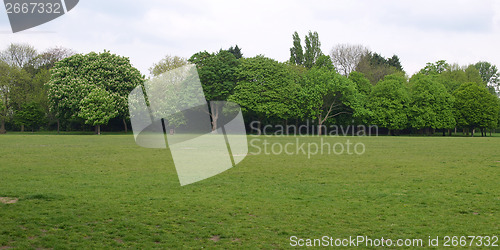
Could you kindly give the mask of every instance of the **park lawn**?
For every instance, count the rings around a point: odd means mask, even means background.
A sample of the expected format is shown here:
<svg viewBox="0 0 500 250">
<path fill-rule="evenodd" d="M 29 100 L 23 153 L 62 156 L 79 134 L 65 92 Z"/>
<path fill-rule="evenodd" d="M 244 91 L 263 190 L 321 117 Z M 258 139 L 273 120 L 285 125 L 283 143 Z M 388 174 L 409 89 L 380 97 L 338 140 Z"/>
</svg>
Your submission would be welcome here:
<svg viewBox="0 0 500 250">
<path fill-rule="evenodd" d="M 500 139 L 496 137 L 479 138 L 433 137 L 322 137 L 330 143 L 343 142 L 364 143 L 367 151 L 362 155 L 280 155 L 252 154 L 235 167 L 221 174 L 181 188 L 169 151 L 165 149 L 149 149 L 137 147 L 131 135 L 16 135 L 0 135 L 0 197 L 19 198 L 14 204 L 0 204 L 0 247 L 35 248 L 107 248 L 122 247 L 145 248 L 214 248 L 282 248 L 290 246 L 290 237 L 317 238 L 327 235 L 336 238 L 364 235 L 374 239 L 383 237 L 392 239 L 421 238 L 425 243 L 429 236 L 500 235 Z M 279 144 L 296 143 L 296 137 L 262 137 L 249 136 L 250 140 L 257 139 Z M 300 142 L 319 142 L 319 137 L 299 137 Z"/>
</svg>

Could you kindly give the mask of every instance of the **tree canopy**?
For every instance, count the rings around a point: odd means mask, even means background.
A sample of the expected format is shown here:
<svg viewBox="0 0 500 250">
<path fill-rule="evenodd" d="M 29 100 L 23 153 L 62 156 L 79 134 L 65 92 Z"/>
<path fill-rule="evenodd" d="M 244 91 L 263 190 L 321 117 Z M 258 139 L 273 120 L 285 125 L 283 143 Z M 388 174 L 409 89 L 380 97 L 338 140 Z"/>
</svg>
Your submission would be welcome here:
<svg viewBox="0 0 500 250">
<path fill-rule="evenodd" d="M 143 84 L 144 78 L 136 68 L 132 67 L 128 58 L 116 55 L 106 51 L 101 53 L 92 52 L 84 55 L 78 54 L 72 56 L 64 59 L 56 64 L 52 70 L 52 75 L 50 81 L 46 84 L 48 88 L 48 94 L 51 110 L 54 111 L 57 117 L 67 119 L 83 119 L 86 124 L 103 125 L 108 122 L 103 118 L 109 118 L 120 117 L 125 120 L 128 115 L 128 104 L 127 99 L 130 92 L 137 86 Z M 92 101 L 96 101 L 100 100 L 105 105 L 101 107 L 91 107 Z M 112 104 L 116 111 L 108 109 Z M 107 96 L 107 100 L 102 100 L 103 96 Z M 100 118 L 96 122 L 96 117 Z M 105 115 L 101 114 L 104 111 Z"/>
</svg>

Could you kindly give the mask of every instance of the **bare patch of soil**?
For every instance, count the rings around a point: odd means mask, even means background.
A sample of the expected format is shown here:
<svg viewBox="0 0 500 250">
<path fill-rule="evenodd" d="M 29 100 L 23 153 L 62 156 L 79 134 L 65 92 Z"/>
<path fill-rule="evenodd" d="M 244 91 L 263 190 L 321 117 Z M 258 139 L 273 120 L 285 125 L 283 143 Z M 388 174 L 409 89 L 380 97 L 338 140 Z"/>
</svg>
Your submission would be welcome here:
<svg viewBox="0 0 500 250">
<path fill-rule="evenodd" d="M 19 198 L 9 197 L 0 197 L 0 203 L 7 204 L 13 204 L 18 202 L 19 200 Z"/>
<path fill-rule="evenodd" d="M 220 240 L 220 236 L 216 235 L 212 237 L 209 239 L 215 242 L 218 242 Z"/>
</svg>

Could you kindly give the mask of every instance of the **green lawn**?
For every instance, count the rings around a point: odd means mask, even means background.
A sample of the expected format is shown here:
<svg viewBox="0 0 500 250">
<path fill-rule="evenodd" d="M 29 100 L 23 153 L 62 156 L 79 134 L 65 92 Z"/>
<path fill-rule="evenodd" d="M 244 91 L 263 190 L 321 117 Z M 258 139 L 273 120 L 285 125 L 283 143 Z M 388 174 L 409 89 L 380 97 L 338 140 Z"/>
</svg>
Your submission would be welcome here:
<svg viewBox="0 0 500 250">
<path fill-rule="evenodd" d="M 181 187 L 168 150 L 139 148 L 131 135 L 15 135 L 0 135 L 0 197 L 20 198 L 16 204 L 0 204 L 0 249 L 8 247 L 29 248 L 109 248 L 122 247 L 145 248 L 213 247 L 230 248 L 282 248 L 290 246 L 290 237 L 319 238 L 326 235 L 336 238 L 363 235 L 373 238 L 422 238 L 426 244 L 429 236 L 437 236 L 500 235 L 500 138 L 416 137 L 323 137 L 330 143 L 350 141 L 354 143 L 361 142 L 366 145 L 366 153 L 362 155 L 315 155 L 308 159 L 307 155 L 250 155 L 236 167 L 209 179 Z M 295 142 L 295 137 L 250 137 L 282 144 Z M 300 137 L 302 142 L 319 142 L 318 137 Z"/>
</svg>

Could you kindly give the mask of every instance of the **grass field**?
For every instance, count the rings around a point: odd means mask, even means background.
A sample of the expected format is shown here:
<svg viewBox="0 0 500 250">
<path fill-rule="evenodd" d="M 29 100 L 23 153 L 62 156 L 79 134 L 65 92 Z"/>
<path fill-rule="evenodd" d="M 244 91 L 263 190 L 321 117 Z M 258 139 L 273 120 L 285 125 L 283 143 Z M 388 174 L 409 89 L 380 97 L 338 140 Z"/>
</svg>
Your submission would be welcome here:
<svg viewBox="0 0 500 250">
<path fill-rule="evenodd" d="M 404 137 L 377 137 L 349 138 L 353 143 L 360 142 L 366 144 L 366 153 L 362 155 L 315 155 L 308 159 L 307 155 L 250 155 L 237 166 L 217 176 L 186 186 L 180 187 L 169 151 L 164 149 L 148 149 L 137 147 L 131 135 L 16 135 L 0 135 L 0 196 L 20 199 L 11 204 L 0 203 L 0 249 L 9 247 L 26 248 L 110 248 L 121 247 L 144 248 L 214 248 L 284 248 L 290 246 L 290 237 L 307 238 L 318 238 L 325 235 L 338 238 L 361 235 L 373 238 L 411 239 L 420 238 L 426 243 L 429 236 L 437 236 L 500 235 L 500 138 Z M 296 141 L 291 137 L 267 137 L 271 142 L 284 144 Z M 346 141 L 346 137 L 324 137 L 331 143 Z M 318 142 L 318 137 L 303 137 L 304 142 Z"/>
</svg>

